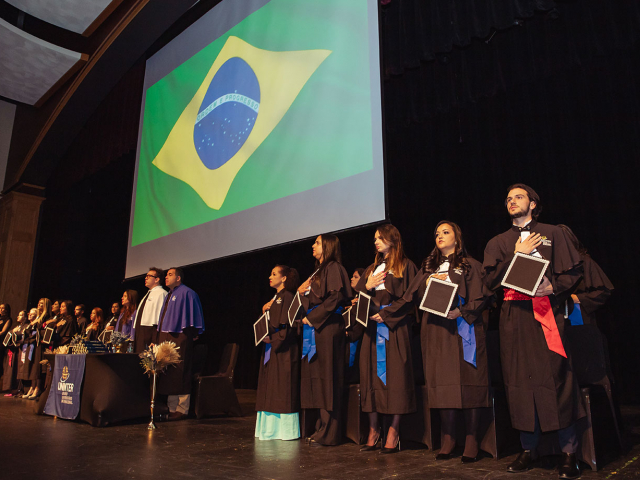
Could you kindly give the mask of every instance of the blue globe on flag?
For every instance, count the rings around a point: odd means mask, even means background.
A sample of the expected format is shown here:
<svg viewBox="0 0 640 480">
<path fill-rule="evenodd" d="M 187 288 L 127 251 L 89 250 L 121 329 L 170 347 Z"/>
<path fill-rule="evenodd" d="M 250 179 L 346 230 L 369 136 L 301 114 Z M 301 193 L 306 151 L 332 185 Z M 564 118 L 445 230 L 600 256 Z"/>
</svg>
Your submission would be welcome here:
<svg viewBox="0 0 640 480">
<path fill-rule="evenodd" d="M 201 161 L 209 170 L 214 170 L 224 165 L 238 152 L 249 136 L 256 122 L 260 103 L 260 86 L 256 75 L 251 67 L 242 58 L 234 57 L 227 60 L 218 70 L 211 81 L 197 115 L 194 130 L 194 145 Z"/>
</svg>

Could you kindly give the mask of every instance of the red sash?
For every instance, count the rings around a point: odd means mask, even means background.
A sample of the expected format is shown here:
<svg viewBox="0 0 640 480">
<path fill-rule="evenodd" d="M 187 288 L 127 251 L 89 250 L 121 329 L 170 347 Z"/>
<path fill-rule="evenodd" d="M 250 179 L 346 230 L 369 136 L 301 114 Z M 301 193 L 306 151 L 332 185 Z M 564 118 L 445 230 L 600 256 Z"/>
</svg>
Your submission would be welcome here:
<svg viewBox="0 0 640 480">
<path fill-rule="evenodd" d="M 527 300 L 532 301 L 533 305 L 534 318 L 541 324 L 549 350 L 567 358 L 562 342 L 549 299 L 547 296 L 539 297 L 531 297 L 511 289 L 504 289 L 504 301 L 520 301 Z"/>
</svg>

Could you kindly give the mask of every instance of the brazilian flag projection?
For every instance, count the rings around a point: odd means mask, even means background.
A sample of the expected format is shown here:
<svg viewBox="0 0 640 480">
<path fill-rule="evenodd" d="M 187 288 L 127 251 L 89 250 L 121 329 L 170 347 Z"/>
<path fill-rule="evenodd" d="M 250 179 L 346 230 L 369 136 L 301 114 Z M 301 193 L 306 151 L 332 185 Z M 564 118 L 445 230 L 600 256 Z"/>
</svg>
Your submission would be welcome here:
<svg viewBox="0 0 640 480">
<path fill-rule="evenodd" d="M 151 86 L 146 92 L 143 114 L 131 245 L 135 246 L 170 234 L 372 169 L 372 147 L 367 0 L 271 0 Z"/>
</svg>

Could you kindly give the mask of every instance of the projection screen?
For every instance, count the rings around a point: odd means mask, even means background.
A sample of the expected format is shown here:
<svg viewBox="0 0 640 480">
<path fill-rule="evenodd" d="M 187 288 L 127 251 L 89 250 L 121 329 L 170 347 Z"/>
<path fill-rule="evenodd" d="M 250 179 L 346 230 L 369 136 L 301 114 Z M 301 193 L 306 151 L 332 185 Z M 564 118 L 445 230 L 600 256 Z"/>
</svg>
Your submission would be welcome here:
<svg viewBox="0 0 640 480">
<path fill-rule="evenodd" d="M 385 206 L 377 0 L 224 0 L 147 61 L 142 102 L 125 275 L 129 278 L 146 272 L 151 264 L 163 267 L 188 265 L 384 220 Z"/>
</svg>

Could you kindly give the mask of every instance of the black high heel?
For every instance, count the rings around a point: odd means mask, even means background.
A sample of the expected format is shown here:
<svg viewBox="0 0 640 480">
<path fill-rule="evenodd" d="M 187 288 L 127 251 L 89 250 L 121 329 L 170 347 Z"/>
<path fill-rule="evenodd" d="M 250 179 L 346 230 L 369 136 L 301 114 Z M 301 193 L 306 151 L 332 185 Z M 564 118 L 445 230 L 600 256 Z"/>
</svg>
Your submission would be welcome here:
<svg viewBox="0 0 640 480">
<path fill-rule="evenodd" d="M 382 438 L 381 434 L 381 430 L 379 429 L 378 431 L 378 435 L 373 445 L 371 446 L 367 445 L 363 446 L 360 448 L 360 452 L 364 452 L 373 451 L 377 449 L 378 448 L 378 444 Z"/>
<path fill-rule="evenodd" d="M 398 452 L 401 450 L 400 441 L 399 437 L 398 436 L 398 440 L 395 446 L 390 448 L 384 447 L 382 448 L 380 453 L 383 454 L 389 454 Z"/>
</svg>

